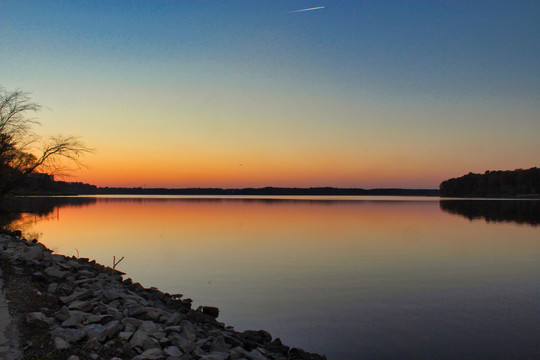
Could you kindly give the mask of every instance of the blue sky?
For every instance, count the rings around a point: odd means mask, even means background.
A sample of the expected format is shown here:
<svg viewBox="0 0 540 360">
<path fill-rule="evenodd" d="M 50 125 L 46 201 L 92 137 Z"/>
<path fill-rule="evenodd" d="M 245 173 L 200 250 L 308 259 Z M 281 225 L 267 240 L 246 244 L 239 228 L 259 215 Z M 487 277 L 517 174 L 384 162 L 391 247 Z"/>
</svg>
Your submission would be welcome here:
<svg viewBox="0 0 540 360">
<path fill-rule="evenodd" d="M 0 85 L 8 89 L 21 88 L 32 93 L 34 99 L 52 109 L 39 114 L 43 132 L 68 132 L 82 135 L 98 151 L 89 161 L 94 175 L 85 170 L 76 176 L 104 185 L 109 180 L 117 184 L 136 175 L 135 162 L 120 169 L 115 181 L 94 174 L 109 173 L 116 158 L 110 153 L 117 151 L 119 157 L 136 152 L 142 135 L 156 154 L 144 154 L 154 172 L 162 172 L 162 178 L 126 180 L 126 186 L 142 182 L 168 186 L 200 185 L 231 186 L 257 185 L 416 186 L 436 187 L 444 178 L 487 169 L 539 166 L 540 105 L 540 2 L 530 1 L 245 1 L 1 1 L 0 34 L 3 40 L 0 55 Z M 202 157 L 199 165 L 178 155 L 193 151 Z M 233 175 L 232 165 L 245 161 L 247 169 Z M 165 174 L 172 163 L 187 170 Z M 292 10 L 325 6 L 321 9 L 290 14 Z M 171 155 L 167 163 L 157 167 L 165 151 Z"/>
</svg>

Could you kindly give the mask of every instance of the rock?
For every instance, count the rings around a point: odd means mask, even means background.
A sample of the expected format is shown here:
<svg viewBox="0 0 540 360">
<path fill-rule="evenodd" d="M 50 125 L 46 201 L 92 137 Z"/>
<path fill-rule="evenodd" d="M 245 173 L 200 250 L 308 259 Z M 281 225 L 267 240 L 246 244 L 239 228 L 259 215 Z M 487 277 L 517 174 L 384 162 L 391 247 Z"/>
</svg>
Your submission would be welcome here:
<svg viewBox="0 0 540 360">
<path fill-rule="evenodd" d="M 109 339 L 115 337 L 123 328 L 119 320 L 113 320 L 105 324 L 104 329 L 105 327 L 105 337 Z"/>
<path fill-rule="evenodd" d="M 28 252 L 27 250 L 22 256 L 26 261 L 30 261 L 39 260 L 43 259 L 43 252 L 45 247 L 41 244 L 37 244 L 33 246 L 28 248 Z"/>
<path fill-rule="evenodd" d="M 200 358 L 200 360 L 226 360 L 229 356 L 229 354 L 227 353 L 217 352 L 213 352 L 213 353 L 201 355 Z"/>
<path fill-rule="evenodd" d="M 237 360 L 245 358 L 247 353 L 242 347 L 238 346 L 233 348 L 229 352 L 231 360 Z"/>
<path fill-rule="evenodd" d="M 78 310 L 82 311 L 87 312 L 91 311 L 93 308 L 93 306 L 91 302 L 87 301 L 75 300 L 68 305 L 68 309 L 71 310 Z"/>
<path fill-rule="evenodd" d="M 182 314 L 178 313 L 173 313 L 166 322 L 166 325 L 178 325 L 184 318 L 184 316 Z"/>
<path fill-rule="evenodd" d="M 193 351 L 196 347 L 195 342 L 191 341 L 176 333 L 172 333 L 174 334 L 169 335 L 169 339 L 171 340 L 172 344 L 178 347 L 185 353 L 189 353 Z"/>
<path fill-rule="evenodd" d="M 118 334 L 119 341 L 120 340 L 125 342 L 129 340 L 134 333 L 135 332 L 129 331 L 123 331 Z"/>
<path fill-rule="evenodd" d="M 278 338 L 277 338 L 265 347 L 271 352 L 283 354 L 285 355 L 288 354 L 290 348 L 287 346 L 283 345 L 280 339 Z"/>
<path fill-rule="evenodd" d="M 109 321 L 113 319 L 113 316 L 109 314 L 104 314 L 106 315 L 91 315 L 86 318 L 85 322 L 86 324 L 99 323 L 103 323 Z"/>
<path fill-rule="evenodd" d="M 99 324 L 90 324 L 83 328 L 83 330 L 89 339 L 96 338 L 101 341 L 101 337 L 102 339 L 104 332 L 105 334 L 105 328 L 103 325 Z"/>
<path fill-rule="evenodd" d="M 45 314 L 44 314 L 40 312 L 31 312 L 33 313 L 28 313 L 26 316 L 26 322 L 30 324 L 36 322 L 40 321 L 43 322 L 47 322 L 48 319 Z"/>
<path fill-rule="evenodd" d="M 102 348 L 103 347 L 101 342 L 95 337 L 91 338 L 84 344 L 84 346 L 85 350 L 90 351 L 96 351 Z"/>
<path fill-rule="evenodd" d="M 161 347 L 158 340 L 150 336 L 149 336 L 143 341 L 142 348 L 145 350 L 153 349 L 156 348 L 161 349 Z"/>
<path fill-rule="evenodd" d="M 297 348 L 293 348 L 291 349 L 290 350 L 288 356 L 289 359 L 296 360 L 311 360 L 312 358 L 309 353 L 308 353 L 303 350 Z"/>
<path fill-rule="evenodd" d="M 71 317 L 72 315 L 68 308 L 65 306 L 64 306 L 55 314 L 55 318 L 60 321 L 65 321 Z"/>
<path fill-rule="evenodd" d="M 145 351 L 141 354 L 133 358 L 133 360 L 153 360 L 164 359 L 164 357 L 163 353 L 161 349 L 155 349 L 149 349 Z"/>
<path fill-rule="evenodd" d="M 226 344 L 226 343 L 223 336 L 217 336 L 213 341 L 209 349 L 213 352 L 228 352 L 230 348 L 230 346 Z"/>
<path fill-rule="evenodd" d="M 75 355 L 72 355 L 68 357 L 68 360 L 79 360 L 79 357 Z"/>
<path fill-rule="evenodd" d="M 249 360 L 267 360 L 267 358 L 263 355 L 257 349 L 253 349 L 248 353 L 246 355 Z"/>
<path fill-rule="evenodd" d="M 47 292 L 51 294 L 56 294 L 58 288 L 58 284 L 56 283 L 50 283 L 48 287 Z"/>
<path fill-rule="evenodd" d="M 202 307 L 202 312 L 214 318 L 217 318 L 219 315 L 219 309 L 216 307 L 215 307 L 206 306 Z"/>
<path fill-rule="evenodd" d="M 139 327 L 139 329 L 141 329 L 148 334 L 152 334 L 158 332 L 163 331 L 163 328 L 154 322 L 153 321 L 145 320 L 147 321 L 142 321 Z"/>
<path fill-rule="evenodd" d="M 183 354 L 181 350 L 176 346 L 169 346 L 164 349 L 164 353 L 165 355 L 179 357 Z"/>
<path fill-rule="evenodd" d="M 67 304 L 72 302 L 75 300 L 80 299 L 89 295 L 92 294 L 92 291 L 88 289 L 79 289 L 74 291 L 68 296 L 61 297 L 59 298 L 62 303 Z"/>
<path fill-rule="evenodd" d="M 75 327 L 83 322 L 84 318 L 81 316 L 73 316 L 68 319 L 62 322 L 61 326 L 65 328 L 74 327 Z"/>
<path fill-rule="evenodd" d="M 81 340 L 86 336 L 85 332 L 79 329 L 65 329 L 61 327 L 57 328 L 52 331 L 52 335 L 60 337 L 71 344 L 77 342 Z"/>
<path fill-rule="evenodd" d="M 66 271 L 61 271 L 59 267 L 57 266 L 52 266 L 45 269 L 45 274 L 46 274 L 51 277 L 56 278 L 58 278 L 62 279 L 68 276 L 69 273 Z"/>
<path fill-rule="evenodd" d="M 132 336 L 129 342 L 129 345 L 131 348 L 138 347 L 142 348 L 144 342 L 148 337 L 149 336 L 144 330 L 140 329 L 138 329 Z"/>
<path fill-rule="evenodd" d="M 128 315 L 131 317 L 137 317 L 146 314 L 146 311 L 144 307 L 140 306 L 133 306 L 129 308 L 128 309 Z"/>
<path fill-rule="evenodd" d="M 54 338 L 54 344 L 56 349 L 61 350 L 68 349 L 70 346 L 70 344 L 66 341 L 60 337 L 58 337 L 58 336 Z"/>
<path fill-rule="evenodd" d="M 182 320 L 180 324 L 182 328 L 182 332 L 181 335 L 186 339 L 190 341 L 195 341 L 197 337 L 196 336 L 195 329 L 192 323 L 186 320 Z"/>
</svg>

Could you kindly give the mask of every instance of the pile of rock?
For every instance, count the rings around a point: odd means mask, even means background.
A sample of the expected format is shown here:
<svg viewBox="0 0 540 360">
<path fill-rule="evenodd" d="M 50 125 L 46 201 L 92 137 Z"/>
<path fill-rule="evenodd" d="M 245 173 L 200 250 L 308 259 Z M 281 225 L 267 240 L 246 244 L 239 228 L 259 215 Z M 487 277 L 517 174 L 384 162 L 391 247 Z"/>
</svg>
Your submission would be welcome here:
<svg viewBox="0 0 540 360">
<path fill-rule="evenodd" d="M 39 285 L 45 294 L 37 291 L 37 295 L 48 296 L 54 299 L 54 306 L 26 314 L 24 321 L 48 333 L 56 350 L 66 354 L 79 354 L 68 357 L 74 360 L 80 358 L 82 354 L 88 354 L 88 358 L 99 359 L 106 355 L 108 359 L 181 359 L 222 360 L 249 359 L 253 360 L 272 359 L 324 359 L 324 357 L 286 346 L 263 330 L 238 332 L 216 320 L 220 310 L 213 307 L 203 307 L 193 311 L 190 299 L 182 299 L 182 295 L 162 293 L 155 288 L 145 288 L 129 279 L 123 280 L 122 273 L 84 258 L 67 257 L 53 253 L 38 241 L 29 242 L 19 236 L 0 235 L 0 258 L 16 268 L 31 269 L 31 282 Z"/>
</svg>

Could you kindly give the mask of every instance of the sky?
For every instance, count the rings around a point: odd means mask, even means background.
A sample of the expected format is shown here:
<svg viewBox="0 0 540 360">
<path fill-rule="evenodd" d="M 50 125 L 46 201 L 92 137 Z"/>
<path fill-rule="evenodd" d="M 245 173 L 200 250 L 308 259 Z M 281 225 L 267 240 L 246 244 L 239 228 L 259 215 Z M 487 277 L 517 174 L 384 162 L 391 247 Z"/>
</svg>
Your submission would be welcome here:
<svg viewBox="0 0 540 360">
<path fill-rule="evenodd" d="M 540 1 L 463 0 L 399 1 L 260 0 L 36 1 L 0 0 L 0 85 L 8 90 L 22 89 L 45 108 L 33 115 L 42 124 L 34 130 L 43 135 L 76 135 L 96 151 L 83 159 L 87 167 L 73 171 L 68 179 L 105 186 L 180 187 L 218 187 L 309 186 L 437 188 L 442 180 L 468 173 L 540 166 Z"/>
</svg>

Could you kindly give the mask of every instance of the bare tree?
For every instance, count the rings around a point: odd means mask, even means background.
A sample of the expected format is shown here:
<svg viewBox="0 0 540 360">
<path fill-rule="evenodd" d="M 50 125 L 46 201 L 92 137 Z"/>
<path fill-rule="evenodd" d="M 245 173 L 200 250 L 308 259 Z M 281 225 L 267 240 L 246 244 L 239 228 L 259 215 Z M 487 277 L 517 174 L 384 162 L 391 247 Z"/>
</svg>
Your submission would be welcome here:
<svg viewBox="0 0 540 360">
<path fill-rule="evenodd" d="M 20 90 L 10 92 L 0 86 L 0 196 L 4 195 L 20 184 L 24 177 L 33 172 L 39 172 L 51 174 L 57 174 L 63 172 L 72 165 L 80 166 L 80 156 L 93 151 L 82 143 L 77 137 L 61 135 L 45 138 L 36 135 L 32 130 L 32 126 L 40 123 L 28 115 L 39 110 L 43 107 L 32 101 L 26 93 Z"/>
</svg>

